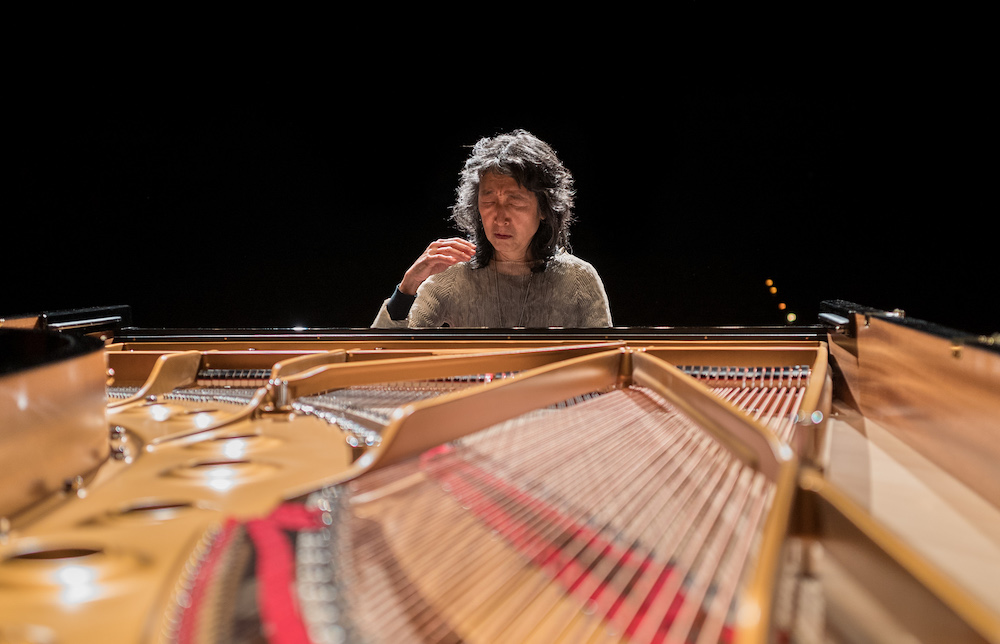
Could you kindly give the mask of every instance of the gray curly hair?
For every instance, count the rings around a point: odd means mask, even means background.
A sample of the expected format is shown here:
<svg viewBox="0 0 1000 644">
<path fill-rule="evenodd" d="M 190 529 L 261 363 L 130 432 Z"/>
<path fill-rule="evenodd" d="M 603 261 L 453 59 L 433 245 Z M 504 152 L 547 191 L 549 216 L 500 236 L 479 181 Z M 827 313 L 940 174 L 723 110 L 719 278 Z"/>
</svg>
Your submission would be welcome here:
<svg viewBox="0 0 1000 644">
<path fill-rule="evenodd" d="M 456 226 L 476 244 L 477 250 L 471 264 L 475 269 L 487 266 L 493 257 L 494 249 L 487 239 L 478 208 L 478 191 L 481 177 L 488 172 L 513 177 L 518 183 L 536 195 L 543 219 L 530 244 L 533 259 L 540 260 L 532 270 L 541 271 L 559 248 L 569 251 L 569 226 L 574 220 L 573 210 L 575 195 L 574 181 L 571 173 L 563 164 L 552 147 L 525 130 L 519 130 L 480 139 L 475 145 L 460 174 L 460 181 L 451 217 Z"/>
</svg>

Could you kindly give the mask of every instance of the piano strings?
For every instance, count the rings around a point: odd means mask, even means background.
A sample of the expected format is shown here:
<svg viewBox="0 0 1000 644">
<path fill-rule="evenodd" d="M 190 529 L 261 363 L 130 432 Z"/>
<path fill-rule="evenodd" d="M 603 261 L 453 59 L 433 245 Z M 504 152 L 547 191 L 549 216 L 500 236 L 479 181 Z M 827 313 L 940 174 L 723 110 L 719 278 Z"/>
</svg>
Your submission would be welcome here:
<svg viewBox="0 0 1000 644">
<path fill-rule="evenodd" d="M 298 554 L 303 620 L 316 641 L 338 641 L 349 631 L 365 640 L 392 642 L 410 638 L 441 642 L 508 640 L 580 641 L 609 636 L 637 642 L 686 641 L 709 642 L 730 640 L 735 596 L 770 498 L 771 485 L 652 391 L 631 387 L 584 397 L 532 413 L 425 453 L 419 459 L 371 472 L 340 487 L 338 519 L 322 542 L 332 549 L 322 557 L 337 574 L 328 578 L 338 602 L 308 602 L 318 594 L 310 590 L 324 574 L 311 569 L 317 542 L 302 535 Z M 348 387 L 301 398 L 293 404 L 297 412 L 321 417 L 371 446 L 395 409 L 407 404 L 517 374 L 509 373 Z M 756 369 L 687 367 L 682 370 L 714 389 L 715 393 L 786 438 L 791 433 L 808 379 L 808 368 Z M 220 372 L 165 397 L 179 399 L 249 400 L 254 391 L 242 377 Z"/>
<path fill-rule="evenodd" d="M 770 428 L 780 440 L 787 443 L 791 442 L 793 430 L 799 420 L 798 416 L 809 381 L 810 371 L 809 366 L 779 367 L 707 367 L 685 366 L 681 370 L 706 384 L 719 396 L 750 416 L 756 421 Z"/>
<path fill-rule="evenodd" d="M 376 641 L 398 641 L 417 636 L 425 641 L 494 640 L 584 641 L 599 634 L 651 642 L 691 630 L 702 641 L 725 640 L 733 597 L 769 498 L 770 485 L 652 392 L 633 388 L 617 390 L 563 408 L 542 410 L 431 451 L 416 460 L 367 474 L 346 485 L 337 543 L 343 579 L 350 580 L 340 591 L 347 599 L 354 624 Z"/>
</svg>

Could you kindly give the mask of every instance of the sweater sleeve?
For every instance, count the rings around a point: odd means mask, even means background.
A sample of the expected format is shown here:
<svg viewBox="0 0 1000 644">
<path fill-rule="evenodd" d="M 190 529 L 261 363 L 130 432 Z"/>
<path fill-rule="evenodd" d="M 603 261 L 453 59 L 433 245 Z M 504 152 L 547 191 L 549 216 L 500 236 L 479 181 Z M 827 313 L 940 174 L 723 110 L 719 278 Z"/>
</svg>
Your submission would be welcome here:
<svg viewBox="0 0 1000 644">
<path fill-rule="evenodd" d="M 584 328 L 596 328 L 613 326 L 609 302 L 603 282 L 595 269 L 589 264 L 584 264 L 584 269 L 577 274 L 577 285 L 579 320 L 579 327 Z"/>
<path fill-rule="evenodd" d="M 443 273 L 428 278 L 418 288 L 416 296 L 412 298 L 398 291 L 398 285 L 392 297 L 384 301 L 373 323 L 371 328 L 433 328 L 441 326 L 444 322 L 446 294 L 450 282 Z"/>
<path fill-rule="evenodd" d="M 370 328 L 407 328 L 408 322 L 406 318 L 395 320 L 389 315 L 389 308 L 392 298 L 387 298 L 383 303 Z"/>
</svg>

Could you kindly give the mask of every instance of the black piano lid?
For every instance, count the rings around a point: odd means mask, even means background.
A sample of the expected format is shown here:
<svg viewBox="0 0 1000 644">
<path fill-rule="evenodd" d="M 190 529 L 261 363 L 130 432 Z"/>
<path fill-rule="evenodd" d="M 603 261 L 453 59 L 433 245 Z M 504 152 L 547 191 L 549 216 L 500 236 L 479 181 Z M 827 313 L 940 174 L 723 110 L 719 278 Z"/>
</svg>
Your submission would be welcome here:
<svg viewBox="0 0 1000 644">
<path fill-rule="evenodd" d="M 103 349 L 104 344 L 95 338 L 35 329 L 0 329 L 0 375 L 10 374 L 74 358 Z"/>
</svg>

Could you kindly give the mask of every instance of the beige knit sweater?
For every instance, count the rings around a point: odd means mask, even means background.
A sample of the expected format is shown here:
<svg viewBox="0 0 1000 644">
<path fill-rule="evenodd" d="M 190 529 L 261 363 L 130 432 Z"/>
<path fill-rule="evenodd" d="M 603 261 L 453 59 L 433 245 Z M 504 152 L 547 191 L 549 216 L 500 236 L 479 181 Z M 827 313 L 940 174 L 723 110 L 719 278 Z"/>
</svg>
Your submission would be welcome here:
<svg viewBox="0 0 1000 644">
<path fill-rule="evenodd" d="M 435 328 L 443 326 L 473 328 L 552 327 L 575 328 L 608 327 L 612 325 L 609 303 L 602 281 L 592 265 L 566 252 L 559 252 L 549 263 L 544 271 L 522 275 L 510 275 L 496 271 L 493 265 L 478 269 L 471 269 L 467 263 L 458 264 L 426 280 L 418 289 L 415 300 L 405 320 L 392 320 L 387 309 L 389 298 L 384 302 L 371 327 L 378 328 Z"/>
</svg>

